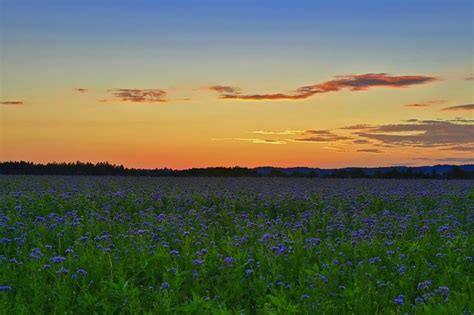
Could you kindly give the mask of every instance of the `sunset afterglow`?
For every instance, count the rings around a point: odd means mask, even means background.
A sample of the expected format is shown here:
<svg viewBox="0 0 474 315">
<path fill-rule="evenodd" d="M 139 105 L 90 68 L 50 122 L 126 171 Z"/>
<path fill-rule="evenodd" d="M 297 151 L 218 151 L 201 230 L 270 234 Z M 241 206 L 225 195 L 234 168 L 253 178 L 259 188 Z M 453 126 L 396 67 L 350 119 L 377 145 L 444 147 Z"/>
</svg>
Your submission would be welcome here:
<svg viewBox="0 0 474 315">
<path fill-rule="evenodd" d="M 1 2 L 0 160 L 25 160 L 37 162 L 68 161 L 107 161 L 132 167 L 154 168 L 159 167 L 183 168 L 213 166 L 301 166 L 322 167 L 455 164 L 471 163 L 474 146 L 473 93 L 473 46 L 472 1 L 361 1 L 359 6 L 350 5 L 353 1 L 135 1 L 60 1 L 6 0 Z"/>
</svg>

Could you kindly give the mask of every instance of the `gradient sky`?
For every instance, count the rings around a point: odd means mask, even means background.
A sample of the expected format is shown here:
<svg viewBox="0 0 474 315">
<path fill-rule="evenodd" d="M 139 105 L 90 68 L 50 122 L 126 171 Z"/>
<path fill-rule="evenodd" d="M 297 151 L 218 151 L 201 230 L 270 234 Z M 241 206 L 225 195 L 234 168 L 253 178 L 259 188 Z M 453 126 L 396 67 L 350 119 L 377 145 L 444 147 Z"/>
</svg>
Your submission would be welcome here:
<svg viewBox="0 0 474 315">
<path fill-rule="evenodd" d="M 166 167 L 179 168 L 213 166 L 310 166 L 319 167 L 452 164 L 473 163 L 474 143 L 474 23 L 474 2 L 453 0 L 407 1 L 165 1 L 80 0 L 74 1 L 0 0 L 0 160 L 59 161 L 107 161 L 132 167 Z"/>
</svg>

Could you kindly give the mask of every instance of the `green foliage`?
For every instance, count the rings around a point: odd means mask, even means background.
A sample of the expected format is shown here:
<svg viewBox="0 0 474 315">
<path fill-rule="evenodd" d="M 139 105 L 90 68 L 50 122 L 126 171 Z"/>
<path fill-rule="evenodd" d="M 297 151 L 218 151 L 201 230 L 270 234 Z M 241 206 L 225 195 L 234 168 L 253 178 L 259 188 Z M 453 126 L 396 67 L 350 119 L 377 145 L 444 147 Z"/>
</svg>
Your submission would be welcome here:
<svg viewBox="0 0 474 315">
<path fill-rule="evenodd" d="M 15 314 L 326 314 L 459 314 L 473 310 L 473 249 L 474 240 L 473 212 L 474 201 L 472 193 L 398 196 L 393 195 L 375 196 L 367 192 L 354 196 L 326 196 L 316 193 L 306 198 L 298 198 L 290 194 L 263 198 L 249 192 L 228 193 L 207 193 L 205 185 L 200 193 L 184 193 L 186 185 L 163 189 L 157 199 L 155 186 L 149 180 L 134 181 L 132 186 L 119 186 L 117 181 L 89 183 L 80 191 L 60 180 L 24 177 L 12 182 L 0 181 L 3 193 L 0 198 L 0 240 L 0 285 L 9 285 L 11 289 L 0 291 L 0 313 Z M 448 301 L 440 292 L 438 287 L 449 287 Z M 418 289 L 418 284 L 431 279 L 428 289 Z M 51 258 L 57 256 L 66 257 L 62 263 L 52 263 Z M 32 259 L 31 254 L 37 248 L 43 255 Z M 401 293 L 405 299 L 399 306 L 395 300 Z M 422 303 L 415 302 L 425 295 L 431 297 Z M 446 232 L 441 228 L 445 225 L 450 227 Z M 68 271 L 59 274 L 61 267 Z M 201 258 L 203 263 L 192 262 Z M 88 272 L 81 275 L 80 268 Z"/>
</svg>

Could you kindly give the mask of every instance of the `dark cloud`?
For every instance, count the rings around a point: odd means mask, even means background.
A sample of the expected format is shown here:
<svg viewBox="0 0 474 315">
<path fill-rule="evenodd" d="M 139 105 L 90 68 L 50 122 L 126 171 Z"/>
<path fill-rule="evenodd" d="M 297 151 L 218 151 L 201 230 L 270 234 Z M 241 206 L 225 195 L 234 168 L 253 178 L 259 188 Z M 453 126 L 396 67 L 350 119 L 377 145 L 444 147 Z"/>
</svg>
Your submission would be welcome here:
<svg viewBox="0 0 474 315">
<path fill-rule="evenodd" d="M 240 94 L 240 88 L 236 87 L 219 85 L 216 85 L 208 87 L 209 90 L 224 94 Z"/>
<path fill-rule="evenodd" d="M 447 122 L 451 122 L 460 123 L 458 122 L 465 123 L 473 123 L 474 121 L 474 119 L 469 119 L 461 117 L 456 117 L 453 119 L 444 119 L 438 118 L 435 120 L 425 120 L 413 119 L 403 120 L 406 122 L 411 122 L 426 123 L 430 123 L 432 122 L 437 123 L 442 122 L 440 123 Z"/>
<path fill-rule="evenodd" d="M 287 135 L 304 134 L 305 130 L 299 130 L 287 129 L 283 131 L 272 131 L 260 130 L 249 132 L 254 134 L 271 135 Z"/>
<path fill-rule="evenodd" d="M 373 126 L 368 124 L 355 124 L 357 125 L 352 125 L 339 128 L 339 129 L 350 130 L 355 130 L 368 129 L 373 128 Z"/>
<path fill-rule="evenodd" d="M 455 117 L 455 118 L 448 121 L 455 122 L 464 122 L 473 123 L 474 121 L 474 119 L 469 119 L 461 117 Z"/>
<path fill-rule="evenodd" d="M 113 99 L 109 99 L 101 100 L 101 102 L 106 102 L 119 101 L 126 102 L 143 103 L 166 102 L 166 96 L 167 94 L 165 90 L 159 89 L 112 89 L 114 90 L 109 90 L 115 98 Z"/>
<path fill-rule="evenodd" d="M 249 94 L 241 94 L 240 89 L 233 87 L 217 85 L 209 88 L 219 93 L 221 99 L 256 100 L 294 100 L 305 99 L 317 94 L 331 92 L 335 92 L 343 90 L 358 91 L 364 91 L 374 87 L 386 87 L 397 88 L 406 87 L 423 84 L 438 80 L 437 78 L 428 76 L 413 75 L 403 76 L 394 76 L 384 73 L 366 73 L 368 74 L 338 76 L 333 80 L 323 82 L 298 88 L 292 93 Z"/>
<path fill-rule="evenodd" d="M 456 145 L 474 143 L 474 124 L 466 123 L 456 123 L 451 121 L 431 120 L 422 120 L 415 123 L 392 124 L 384 125 L 379 125 L 369 128 L 359 129 L 353 133 L 364 139 L 377 140 L 383 145 L 409 146 L 426 147 L 435 147 L 451 145 Z"/>
<path fill-rule="evenodd" d="M 305 137 L 294 139 L 292 139 L 292 141 L 299 142 L 332 142 L 353 139 L 348 137 L 339 135 L 333 133 L 329 130 L 307 130 L 302 134 L 306 136 Z"/>
<path fill-rule="evenodd" d="M 22 105 L 25 103 L 22 101 L 1 101 L 0 104 L 3 105 Z"/>
<path fill-rule="evenodd" d="M 372 153 L 384 153 L 384 152 L 378 149 L 360 149 L 358 150 L 357 151 L 357 152 Z"/>
<path fill-rule="evenodd" d="M 408 107 L 418 108 L 429 107 L 445 103 L 447 102 L 444 100 L 431 100 L 433 101 L 429 101 L 417 103 L 414 103 L 406 104 L 403 106 Z"/>
<path fill-rule="evenodd" d="M 474 80 L 474 76 L 471 76 L 464 78 L 464 80 L 470 81 Z"/>
<path fill-rule="evenodd" d="M 468 157 L 449 157 L 447 158 L 434 158 L 436 159 L 428 158 L 415 158 L 415 160 L 429 161 L 441 163 L 474 163 L 474 158 Z"/>
<path fill-rule="evenodd" d="M 367 144 L 371 143 L 371 141 L 364 139 L 356 139 L 358 140 L 354 140 L 353 143 L 358 144 Z"/>
<path fill-rule="evenodd" d="M 250 142 L 254 144 L 268 144 L 277 145 L 286 144 L 286 141 L 280 140 L 267 139 L 249 138 L 211 138 L 212 141 L 239 141 Z"/>
<path fill-rule="evenodd" d="M 452 107 L 443 108 L 442 111 L 469 111 L 474 110 L 474 104 L 464 104 L 466 105 L 450 106 Z"/>
<path fill-rule="evenodd" d="M 474 154 L 474 144 L 470 145 L 464 145 L 450 147 L 440 149 L 442 150 L 449 151 L 454 151 L 469 152 L 473 152 Z"/>
<path fill-rule="evenodd" d="M 76 88 L 75 91 L 79 92 L 84 93 L 88 91 L 88 89 L 84 88 Z"/>
</svg>

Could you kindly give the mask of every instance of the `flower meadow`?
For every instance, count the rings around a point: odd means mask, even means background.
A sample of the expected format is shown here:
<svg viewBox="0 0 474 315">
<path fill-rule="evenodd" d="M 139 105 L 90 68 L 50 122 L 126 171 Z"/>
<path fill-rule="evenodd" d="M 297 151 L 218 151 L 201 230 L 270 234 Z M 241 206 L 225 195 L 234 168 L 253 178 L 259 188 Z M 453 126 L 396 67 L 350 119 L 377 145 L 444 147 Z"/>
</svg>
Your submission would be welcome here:
<svg viewBox="0 0 474 315">
<path fill-rule="evenodd" d="M 0 313 L 5 314 L 176 314 L 471 314 L 474 309 L 474 181 L 270 178 L 173 178 L 115 177 L 0 176 Z"/>
</svg>

